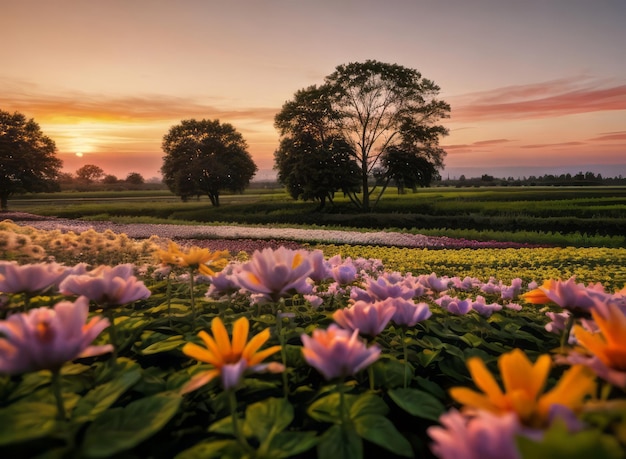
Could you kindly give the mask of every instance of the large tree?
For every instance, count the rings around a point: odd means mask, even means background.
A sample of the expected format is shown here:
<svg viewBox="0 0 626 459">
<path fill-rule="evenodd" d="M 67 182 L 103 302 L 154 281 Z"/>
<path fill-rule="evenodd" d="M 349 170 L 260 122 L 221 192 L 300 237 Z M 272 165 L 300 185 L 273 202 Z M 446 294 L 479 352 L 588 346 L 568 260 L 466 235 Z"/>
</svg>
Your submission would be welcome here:
<svg viewBox="0 0 626 459">
<path fill-rule="evenodd" d="M 0 204 L 1 210 L 8 210 L 8 198 L 15 193 L 52 191 L 58 189 L 58 178 L 63 162 L 55 156 L 56 148 L 54 141 L 42 133 L 38 124 L 32 119 L 27 119 L 24 115 L 17 112 L 11 113 L 0 110 Z"/>
<path fill-rule="evenodd" d="M 327 200 L 332 201 L 335 192 L 340 190 L 346 193 L 353 193 L 360 189 L 359 169 L 350 146 L 344 139 L 336 135 L 333 125 L 333 114 L 323 88 L 312 86 L 297 92 L 293 100 L 285 103 L 282 109 L 275 117 L 275 125 L 281 135 L 280 145 L 275 154 L 275 169 L 278 173 L 278 181 L 284 184 L 293 199 L 318 200 L 322 209 Z"/>
<path fill-rule="evenodd" d="M 258 169 L 247 150 L 247 145 L 243 137 L 231 124 L 225 123 L 220 124 L 219 120 L 200 120 L 190 119 L 172 127 L 163 139 L 162 148 L 165 153 L 163 165 L 161 169 L 166 184 L 170 190 L 185 200 L 190 197 L 206 194 L 214 206 L 219 206 L 219 193 L 225 189 L 235 192 L 241 192 L 247 187 Z"/>
<path fill-rule="evenodd" d="M 386 150 L 398 146 L 407 151 L 422 151 L 422 156 L 438 169 L 442 167 L 444 151 L 438 147 L 439 136 L 447 135 L 448 130 L 438 124 L 440 120 L 449 116 L 450 106 L 437 98 L 440 88 L 430 80 L 423 78 L 418 71 L 398 65 L 369 60 L 363 63 L 354 63 L 338 66 L 334 72 L 325 78 L 324 84 L 313 92 L 305 89 L 304 94 L 310 93 L 307 99 L 302 98 L 303 91 L 298 92 L 293 101 L 286 104 L 276 118 L 276 124 L 281 131 L 281 135 L 293 135 L 313 118 L 310 129 L 323 132 L 327 135 L 342 139 L 350 145 L 352 154 L 360 169 L 360 193 L 349 193 L 350 199 L 363 210 L 370 210 L 370 198 L 378 183 L 371 184 L 374 170 L 382 166 L 381 160 Z M 298 103 L 314 102 L 313 108 L 294 110 Z"/>
<path fill-rule="evenodd" d="M 91 183 L 99 180 L 105 176 L 104 170 L 100 167 L 96 165 L 91 164 L 87 164 L 76 170 L 75 174 L 78 179 L 86 183 Z"/>
</svg>

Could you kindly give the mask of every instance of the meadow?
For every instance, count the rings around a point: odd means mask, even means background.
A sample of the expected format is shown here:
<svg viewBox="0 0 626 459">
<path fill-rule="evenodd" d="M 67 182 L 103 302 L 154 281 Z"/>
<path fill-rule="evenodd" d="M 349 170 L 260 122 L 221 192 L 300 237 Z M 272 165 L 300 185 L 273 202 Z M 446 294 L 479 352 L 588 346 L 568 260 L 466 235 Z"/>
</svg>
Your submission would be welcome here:
<svg viewBox="0 0 626 459">
<path fill-rule="evenodd" d="M 2 295 L 0 330 L 0 452 L 3 457 L 93 457 L 158 458 L 405 457 L 484 458 L 625 458 L 626 440 L 626 246 L 623 232 L 613 231 L 625 217 L 626 190 L 620 189 L 431 189 L 397 197 L 390 193 L 372 215 L 354 214 L 338 196 L 335 208 L 316 213 L 314 203 L 293 202 L 276 190 L 225 196 L 218 210 L 204 200 L 183 203 L 164 193 L 29 196 L 9 202 L 11 210 L 74 218 L 158 223 L 279 225 L 372 230 L 386 222 L 405 222 L 389 229 L 490 239 L 514 237 L 546 247 L 515 249 L 420 249 L 304 243 L 305 250 L 267 249 L 261 252 L 220 253 L 155 237 L 138 241 L 110 231 L 75 234 L 41 230 L 8 221 L 0 223 L 0 291 Z M 469 223 L 498 218 L 502 230 L 471 227 Z M 559 231 L 548 225 L 552 218 L 571 221 L 570 230 Z M 590 231 L 594 219 L 610 222 L 600 231 Z"/>
</svg>

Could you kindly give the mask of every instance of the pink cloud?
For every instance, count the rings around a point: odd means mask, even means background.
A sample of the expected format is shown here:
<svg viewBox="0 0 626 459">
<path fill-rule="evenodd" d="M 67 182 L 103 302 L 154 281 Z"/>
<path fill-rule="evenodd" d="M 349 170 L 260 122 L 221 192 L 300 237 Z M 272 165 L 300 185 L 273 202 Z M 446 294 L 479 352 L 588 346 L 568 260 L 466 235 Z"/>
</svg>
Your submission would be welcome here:
<svg viewBox="0 0 626 459">
<path fill-rule="evenodd" d="M 577 79 L 563 79 L 536 84 L 505 87 L 493 90 L 464 95 L 451 99 L 452 109 L 452 119 L 463 121 L 515 119 L 530 119 L 552 117 L 583 113 L 602 111 L 626 110 L 626 84 L 607 86 L 594 82 L 582 82 Z"/>
<path fill-rule="evenodd" d="M 588 140 L 593 141 L 619 141 L 626 140 L 626 131 L 617 131 L 619 132 L 614 132 L 604 133 L 598 137 L 593 138 Z"/>
<path fill-rule="evenodd" d="M 572 141 L 567 142 L 553 143 L 539 144 L 535 144 L 523 145 L 519 147 L 521 148 L 531 149 L 546 148 L 563 147 L 574 146 L 585 145 L 585 142 Z"/>
</svg>

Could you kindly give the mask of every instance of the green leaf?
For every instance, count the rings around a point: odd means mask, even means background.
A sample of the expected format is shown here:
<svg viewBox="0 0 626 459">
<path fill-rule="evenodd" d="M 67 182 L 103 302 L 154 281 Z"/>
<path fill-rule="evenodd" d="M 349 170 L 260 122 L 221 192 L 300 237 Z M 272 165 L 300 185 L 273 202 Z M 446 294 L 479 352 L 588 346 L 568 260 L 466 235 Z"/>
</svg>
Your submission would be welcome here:
<svg viewBox="0 0 626 459">
<path fill-rule="evenodd" d="M 117 378 L 109 383 L 103 384 L 89 391 L 78 403 L 72 415 L 73 419 L 77 422 L 84 422 L 95 419 L 101 413 L 110 407 L 122 394 L 136 383 L 141 377 L 141 371 L 138 369 L 134 369 L 123 373 Z"/>
<path fill-rule="evenodd" d="M 323 422 L 338 423 L 341 417 L 339 411 L 339 392 L 333 392 L 327 396 L 319 399 L 312 403 L 307 410 L 309 416 L 318 421 Z M 344 396 L 345 407 L 348 411 L 358 396 L 346 394 Z"/>
<path fill-rule="evenodd" d="M 429 420 L 438 421 L 439 417 L 445 410 L 445 406 L 436 398 L 427 392 L 416 389 L 406 388 L 399 388 L 388 391 L 390 398 L 401 408 L 405 411 L 414 416 Z"/>
<path fill-rule="evenodd" d="M 566 457 L 570 459 L 587 459 L 592 457 L 596 459 L 619 459 L 624 457 L 624 452 L 616 439 L 597 430 L 587 430 L 575 433 L 569 432 L 563 423 L 555 423 L 545 434 L 539 443 L 525 437 L 518 437 L 518 448 L 524 458 L 543 459 L 551 459 L 557 457 Z"/>
<path fill-rule="evenodd" d="M 436 350 L 424 349 L 423 351 L 417 354 L 417 359 L 420 365 L 425 368 L 429 366 L 440 354 L 441 350 Z"/>
<path fill-rule="evenodd" d="M 0 446 L 17 443 L 44 437 L 54 432 L 57 426 L 57 410 L 55 404 L 35 403 L 24 402 L 15 404 L 7 408 L 0 410 Z"/>
<path fill-rule="evenodd" d="M 38 372 L 28 373 L 23 376 L 21 382 L 16 389 L 12 391 L 9 397 L 9 400 L 15 400 L 19 398 L 33 393 L 38 388 L 51 382 L 51 374 L 47 371 L 40 371 Z"/>
<path fill-rule="evenodd" d="M 406 457 L 413 457 L 412 447 L 406 438 L 400 434 L 390 420 L 383 416 L 374 414 L 367 414 L 353 419 L 355 428 L 359 436 L 398 455 Z"/>
<path fill-rule="evenodd" d="M 180 395 L 170 392 L 143 398 L 133 402 L 123 408 L 115 408 L 104 412 L 86 429 L 83 447 L 83 452 L 85 456 L 94 458 L 107 457 L 132 448 L 156 433 L 176 414 L 182 399 Z"/>
<path fill-rule="evenodd" d="M 270 398 L 250 405 L 246 410 L 245 422 L 249 430 L 261 443 L 261 450 L 264 445 L 269 445 L 273 436 L 287 428 L 293 419 L 294 415 L 293 408 L 289 402 L 282 398 Z"/>
<path fill-rule="evenodd" d="M 277 459 L 294 457 L 314 447 L 318 442 L 318 438 L 315 432 L 308 431 L 306 432 L 280 432 L 273 438 L 269 446 L 267 456 L 273 458 Z"/>
<path fill-rule="evenodd" d="M 389 409 L 383 400 L 378 396 L 371 393 L 366 393 L 359 396 L 354 402 L 350 408 L 350 418 L 354 419 L 359 416 L 368 415 L 380 415 L 384 416 L 388 413 Z"/>
<path fill-rule="evenodd" d="M 464 335 L 460 336 L 460 339 L 467 344 L 472 347 L 476 347 L 480 346 L 483 342 L 483 340 L 475 335 L 471 333 L 465 333 Z"/>
<path fill-rule="evenodd" d="M 150 355 L 170 351 L 178 348 L 183 346 L 187 341 L 183 340 L 181 335 L 176 335 L 150 345 L 140 351 L 144 355 Z"/>
<path fill-rule="evenodd" d="M 175 456 L 175 459 L 200 459 L 223 458 L 226 451 L 236 451 L 238 447 L 237 441 L 228 439 L 230 440 L 221 440 L 201 442 L 183 451 Z"/>
<path fill-rule="evenodd" d="M 343 428 L 339 425 L 332 425 L 322 436 L 318 444 L 317 453 L 317 458 L 348 459 L 362 459 L 363 455 L 363 443 L 356 431 L 352 428 Z"/>
</svg>

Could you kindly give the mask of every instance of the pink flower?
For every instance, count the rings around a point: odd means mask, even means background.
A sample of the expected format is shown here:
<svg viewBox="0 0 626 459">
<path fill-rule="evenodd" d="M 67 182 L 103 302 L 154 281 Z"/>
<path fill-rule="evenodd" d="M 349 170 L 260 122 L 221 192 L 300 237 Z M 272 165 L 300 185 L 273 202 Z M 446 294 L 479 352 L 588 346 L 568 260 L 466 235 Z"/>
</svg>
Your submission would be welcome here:
<svg viewBox="0 0 626 459">
<path fill-rule="evenodd" d="M 515 436 L 521 433 L 522 428 L 515 414 L 511 413 L 499 416 L 486 411 L 477 411 L 471 416 L 466 416 L 453 409 L 439 417 L 441 426 L 432 426 L 427 429 L 427 433 L 433 441 L 430 447 L 434 455 L 441 459 L 520 459 L 521 455 L 517 449 Z"/>
<path fill-rule="evenodd" d="M 496 303 L 487 304 L 485 297 L 478 295 L 476 301 L 471 304 L 471 309 L 475 310 L 478 314 L 484 317 L 490 317 L 494 312 L 499 311 L 503 308 L 500 304 Z"/>
<path fill-rule="evenodd" d="M 328 262 L 330 266 L 330 273 L 333 278 L 338 284 L 345 285 L 354 282 L 357 276 L 357 268 L 353 263 L 351 258 L 349 257 L 342 261 L 341 256 L 338 255 L 329 259 Z"/>
<path fill-rule="evenodd" d="M 303 295 L 303 297 L 306 301 L 310 303 L 310 304 L 313 308 L 317 308 L 323 304 L 323 298 L 319 296 L 310 294 L 312 295 Z"/>
<path fill-rule="evenodd" d="M 15 262 L 0 261 L 0 291 L 6 293 L 35 293 L 42 292 L 55 285 L 64 275 L 66 268 L 57 263 L 37 263 L 33 264 L 19 265 Z"/>
<path fill-rule="evenodd" d="M 567 309 L 574 313 L 583 313 L 588 314 L 595 304 L 595 299 L 603 299 L 609 296 L 604 290 L 601 284 L 597 284 L 586 287 L 581 283 L 576 283 L 575 275 L 566 281 L 557 280 L 552 283 L 550 288 L 539 287 L 551 301 L 565 309 Z"/>
<path fill-rule="evenodd" d="M 391 319 L 394 323 L 400 326 L 412 327 L 418 323 L 429 318 L 432 314 L 429 308 L 428 304 L 422 302 L 417 304 L 412 300 L 405 300 L 401 298 L 390 298 L 384 301 L 389 303 L 396 309 Z"/>
<path fill-rule="evenodd" d="M 451 297 L 447 295 L 445 295 L 434 301 L 449 312 L 456 315 L 463 315 L 468 313 L 472 308 L 472 303 L 470 299 L 461 300 L 455 297 Z"/>
<path fill-rule="evenodd" d="M 552 321 L 545 325 L 546 331 L 557 334 L 561 334 L 565 330 L 566 324 L 568 320 L 571 315 L 568 311 L 564 311 L 559 313 L 558 312 L 546 312 L 546 316 Z"/>
<path fill-rule="evenodd" d="M 357 330 L 362 335 L 374 337 L 381 333 L 390 321 L 396 310 L 392 303 L 383 301 L 378 301 L 371 303 L 363 301 L 357 301 L 351 306 L 347 308 L 336 310 L 333 315 L 333 318 L 338 325 L 351 332 Z"/>
<path fill-rule="evenodd" d="M 0 372 L 10 375 L 45 369 L 58 370 L 64 363 L 78 358 L 94 356 L 112 351 L 112 345 L 90 346 L 94 340 L 109 324 L 109 320 L 94 316 L 86 323 L 89 308 L 87 297 L 80 297 L 74 303 L 67 301 L 58 303 L 52 308 L 37 308 L 24 313 L 15 314 L 0 323 L 0 332 L 3 336 L 0 340 Z"/>
<path fill-rule="evenodd" d="M 357 330 L 350 332 L 333 324 L 327 330 L 315 329 L 312 336 L 302 335 L 301 339 L 303 343 L 303 355 L 308 364 L 315 368 L 328 380 L 354 375 L 377 360 L 381 351 L 377 346 L 367 347 L 366 343 L 359 338 Z"/>
<path fill-rule="evenodd" d="M 60 292 L 65 295 L 83 295 L 100 306 L 123 305 L 141 299 L 147 299 L 151 293 L 147 287 L 133 275 L 133 264 L 123 264 L 114 267 L 100 266 L 84 275 L 72 275 L 63 280 L 59 286 Z"/>
<path fill-rule="evenodd" d="M 301 250 L 302 254 L 308 259 L 311 265 L 312 271 L 309 276 L 314 282 L 321 282 L 332 277 L 329 271 L 329 267 L 324 257 L 324 253 L 318 249 L 309 252 L 305 250 Z"/>
<path fill-rule="evenodd" d="M 293 251 L 282 246 L 275 250 L 268 248 L 253 253 L 250 261 L 244 264 L 236 274 L 238 284 L 250 292 L 257 295 L 259 301 L 277 301 L 281 298 L 297 293 L 307 294 L 311 292 L 312 288 L 308 281 L 313 269 L 309 260 L 302 251 Z"/>
<path fill-rule="evenodd" d="M 374 280 L 372 278 L 368 278 L 365 287 L 368 294 L 374 299 L 379 300 L 383 300 L 390 297 L 394 298 L 399 297 L 406 299 L 411 299 L 416 295 L 415 288 L 411 285 L 407 285 L 406 279 L 398 273 L 384 273 Z"/>
</svg>

